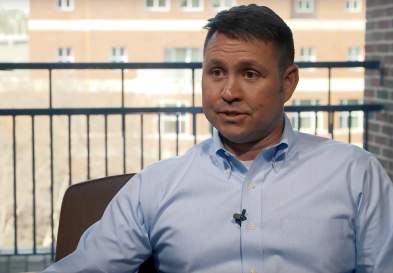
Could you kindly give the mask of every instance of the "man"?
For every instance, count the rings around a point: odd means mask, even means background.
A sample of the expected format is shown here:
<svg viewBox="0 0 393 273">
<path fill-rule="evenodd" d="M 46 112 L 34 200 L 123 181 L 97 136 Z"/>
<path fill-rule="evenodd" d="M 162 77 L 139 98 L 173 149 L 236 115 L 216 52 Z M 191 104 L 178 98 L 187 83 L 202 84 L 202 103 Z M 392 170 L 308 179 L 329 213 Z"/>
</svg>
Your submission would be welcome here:
<svg viewBox="0 0 393 273">
<path fill-rule="evenodd" d="M 143 170 L 127 183 L 111 202 L 101 219 L 84 233 L 75 252 L 53 265 L 44 272 L 137 272 L 138 266 L 152 254 L 158 271 L 171 273 L 274 272 L 393 272 L 393 186 L 380 164 L 373 156 L 357 147 L 310 135 L 294 132 L 283 111 L 284 103 L 289 100 L 298 83 L 298 69 L 294 63 L 294 49 L 291 31 L 281 18 L 268 8 L 250 5 L 237 7 L 218 13 L 207 25 L 208 32 L 205 43 L 202 83 L 203 106 L 206 117 L 216 129 L 213 138 L 194 146 L 185 155 L 156 163 Z"/>
</svg>

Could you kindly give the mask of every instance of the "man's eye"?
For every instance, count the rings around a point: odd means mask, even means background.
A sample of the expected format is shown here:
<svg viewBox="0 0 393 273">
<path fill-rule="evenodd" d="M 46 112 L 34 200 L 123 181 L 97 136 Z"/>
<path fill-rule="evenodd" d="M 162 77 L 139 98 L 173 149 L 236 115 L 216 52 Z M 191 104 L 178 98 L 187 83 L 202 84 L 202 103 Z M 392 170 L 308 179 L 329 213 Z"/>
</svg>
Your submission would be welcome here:
<svg viewBox="0 0 393 273">
<path fill-rule="evenodd" d="M 219 68 L 213 68 L 212 70 L 211 68 L 210 74 L 214 77 L 222 77 L 224 74 L 223 70 Z"/>
<path fill-rule="evenodd" d="M 253 70 L 247 70 L 246 72 L 245 70 L 244 77 L 247 79 L 254 79 L 258 78 L 259 74 L 259 73 Z"/>
</svg>

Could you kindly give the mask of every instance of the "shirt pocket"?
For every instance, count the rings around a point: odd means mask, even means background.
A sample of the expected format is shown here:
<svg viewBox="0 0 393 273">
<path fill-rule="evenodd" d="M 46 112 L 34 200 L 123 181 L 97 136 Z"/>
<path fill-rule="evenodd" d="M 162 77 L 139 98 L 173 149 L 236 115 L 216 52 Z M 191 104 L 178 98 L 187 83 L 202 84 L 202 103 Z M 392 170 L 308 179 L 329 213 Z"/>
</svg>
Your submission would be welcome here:
<svg viewBox="0 0 393 273">
<path fill-rule="evenodd" d="M 281 232 L 288 252 L 306 261 L 314 263 L 318 267 L 324 268 L 333 272 L 344 272 L 354 267 L 355 261 L 355 250 L 354 233 L 348 220 L 344 219 L 324 219 L 320 220 L 314 219 L 290 219 L 281 221 Z"/>
</svg>

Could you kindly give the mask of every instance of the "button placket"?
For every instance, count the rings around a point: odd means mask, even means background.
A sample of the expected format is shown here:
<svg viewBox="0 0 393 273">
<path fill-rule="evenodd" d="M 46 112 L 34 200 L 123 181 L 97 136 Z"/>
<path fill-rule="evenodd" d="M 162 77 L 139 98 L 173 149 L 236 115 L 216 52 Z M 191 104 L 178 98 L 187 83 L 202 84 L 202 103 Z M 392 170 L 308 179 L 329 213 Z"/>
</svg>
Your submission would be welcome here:
<svg viewBox="0 0 393 273">
<path fill-rule="evenodd" d="M 268 175 L 272 169 L 271 162 L 266 162 L 262 156 L 253 163 L 253 166 L 247 174 L 245 178 L 245 183 L 243 184 L 242 199 L 242 208 L 247 209 L 247 219 L 241 227 L 242 233 L 243 272 L 256 272 L 262 268 L 262 241 L 261 221 L 262 213 L 262 203 L 261 199 L 264 183 Z"/>
<path fill-rule="evenodd" d="M 248 185 L 249 189 L 251 190 L 255 190 L 257 186 L 256 182 L 255 181 L 251 181 Z"/>
<path fill-rule="evenodd" d="M 253 269 L 251 272 L 256 272 L 255 269 L 259 267 L 259 257 L 261 252 L 260 247 L 260 233 L 258 227 L 260 219 L 260 192 L 259 194 L 260 187 L 255 179 L 255 174 L 252 170 L 246 176 L 243 190 L 242 207 L 247 210 L 247 219 L 241 227 L 242 231 L 242 242 L 243 264 L 243 268 L 244 272 L 250 272 L 250 268 Z"/>
<path fill-rule="evenodd" d="M 252 231 L 256 230 L 257 226 L 258 225 L 250 223 L 246 225 L 246 230 L 248 231 Z"/>
</svg>

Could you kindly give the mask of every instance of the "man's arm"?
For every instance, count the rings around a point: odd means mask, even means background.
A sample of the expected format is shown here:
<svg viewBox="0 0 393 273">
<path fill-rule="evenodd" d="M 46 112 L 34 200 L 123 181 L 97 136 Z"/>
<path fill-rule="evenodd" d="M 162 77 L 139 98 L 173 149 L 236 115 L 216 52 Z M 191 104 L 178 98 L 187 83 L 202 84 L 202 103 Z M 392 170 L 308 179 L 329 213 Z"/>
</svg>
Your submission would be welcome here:
<svg viewBox="0 0 393 273">
<path fill-rule="evenodd" d="M 359 198 L 358 207 L 358 214 L 356 220 L 356 237 L 357 259 L 357 273 L 370 272 L 378 273 L 393 272 L 393 185 L 380 163 L 376 159 L 372 157 L 369 162 L 368 167 L 361 177 L 357 177 L 362 180 L 362 193 Z"/>
<path fill-rule="evenodd" d="M 141 263 L 151 255 L 151 249 L 148 237 L 148 232 L 145 224 L 144 215 L 140 200 L 141 182 L 140 175 L 137 174 L 124 186 L 109 204 L 104 213 L 102 219 L 87 229 L 83 234 L 79 242 L 76 250 L 72 253 L 43 271 L 43 273 L 89 273 L 112 272 L 120 273 L 125 272 L 137 272 Z"/>
</svg>

